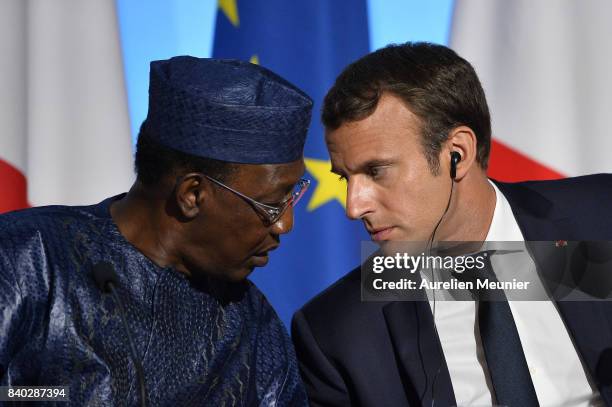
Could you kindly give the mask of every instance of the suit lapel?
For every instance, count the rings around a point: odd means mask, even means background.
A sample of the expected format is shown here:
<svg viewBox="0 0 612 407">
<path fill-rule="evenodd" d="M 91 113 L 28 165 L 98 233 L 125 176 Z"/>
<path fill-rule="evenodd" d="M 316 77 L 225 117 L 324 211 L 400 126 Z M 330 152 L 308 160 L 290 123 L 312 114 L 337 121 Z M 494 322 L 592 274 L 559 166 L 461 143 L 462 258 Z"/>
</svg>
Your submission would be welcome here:
<svg viewBox="0 0 612 407">
<path fill-rule="evenodd" d="M 560 239 L 571 240 L 587 240 L 588 236 L 577 236 L 569 218 L 558 212 L 553 203 L 537 193 L 519 184 L 510 184 L 496 183 L 509 202 L 524 237 L 526 241 L 549 241 L 537 243 L 528 243 L 529 249 L 541 275 L 550 291 L 563 295 L 565 276 L 558 273 L 566 267 L 567 257 L 566 253 L 575 243 L 570 241 L 566 248 Z M 612 311 L 612 305 L 605 301 L 556 301 L 557 307 L 578 352 L 591 377 L 595 382 L 603 399 L 612 407 L 612 333 L 608 316 Z M 560 244 L 556 245 L 557 240 Z"/>
<path fill-rule="evenodd" d="M 563 319 L 569 331 L 587 369 L 594 380 L 602 396 L 608 405 L 612 405 L 612 335 L 605 312 L 610 313 L 612 310 L 607 302 L 595 302 L 561 301 L 557 304 Z"/>
<path fill-rule="evenodd" d="M 432 385 L 435 377 L 435 405 L 456 405 L 455 398 L 447 365 L 442 350 L 438 336 L 434 329 L 432 313 L 428 301 L 415 301 L 393 302 L 383 306 L 383 312 L 387 325 L 399 371 L 406 395 L 411 405 L 432 405 Z"/>
</svg>

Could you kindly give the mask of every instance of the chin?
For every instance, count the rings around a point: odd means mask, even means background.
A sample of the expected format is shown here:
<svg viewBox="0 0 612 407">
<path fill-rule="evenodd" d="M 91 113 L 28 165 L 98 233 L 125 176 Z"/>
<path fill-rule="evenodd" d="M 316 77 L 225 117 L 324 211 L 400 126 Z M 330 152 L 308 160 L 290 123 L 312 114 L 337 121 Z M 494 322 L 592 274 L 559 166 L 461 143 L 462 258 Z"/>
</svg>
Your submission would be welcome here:
<svg viewBox="0 0 612 407">
<path fill-rule="evenodd" d="M 254 267 L 246 267 L 234 271 L 225 275 L 227 281 L 237 283 L 242 282 L 247 279 L 254 269 Z"/>
<path fill-rule="evenodd" d="M 224 269 L 220 271 L 218 270 L 215 272 L 206 272 L 194 274 L 192 278 L 196 280 L 211 281 L 216 281 L 220 283 L 237 283 L 242 282 L 253 272 L 253 267 L 243 267 L 239 268 Z"/>
</svg>

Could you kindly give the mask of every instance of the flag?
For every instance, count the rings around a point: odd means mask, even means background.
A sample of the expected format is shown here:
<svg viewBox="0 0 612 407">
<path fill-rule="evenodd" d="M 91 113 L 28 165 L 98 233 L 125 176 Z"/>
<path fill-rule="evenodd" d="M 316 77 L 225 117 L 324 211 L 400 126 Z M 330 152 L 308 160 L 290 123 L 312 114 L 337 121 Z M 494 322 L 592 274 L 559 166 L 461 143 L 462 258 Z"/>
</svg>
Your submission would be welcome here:
<svg viewBox="0 0 612 407">
<path fill-rule="evenodd" d="M 126 191 L 133 181 L 130 133 L 117 21 L 114 2 L 105 0 L 3 0 L 0 4 L 0 47 L 2 54 L 0 61 L 0 178 L 0 213 L 29 206 L 52 204 L 91 204 L 111 195 Z"/>
<path fill-rule="evenodd" d="M 314 99 L 313 118 L 305 148 L 306 174 L 311 180 L 311 188 L 295 209 L 294 231 L 281 237 L 282 245 L 272 254 L 269 266 L 255 271 L 253 279 L 275 307 L 283 321 L 287 324 L 295 310 L 317 293 L 359 264 L 360 240 L 369 240 L 360 222 L 351 222 L 345 217 L 346 185 L 330 172 L 331 167 L 323 136 L 323 131 L 319 116 L 323 97 L 343 68 L 369 51 L 367 9 L 365 0 L 309 0 L 305 1 L 261 0 L 242 1 L 234 0 L 220 0 L 212 56 L 220 58 L 235 58 L 257 63 L 275 72 L 304 90 Z"/>
<path fill-rule="evenodd" d="M 609 50 L 609 42 L 612 37 L 612 3 L 604 0 L 575 1 L 571 0 L 545 1 L 517 0 L 457 0 L 455 8 L 450 41 L 451 47 L 473 64 L 482 82 L 491 109 L 494 141 L 492 149 L 490 176 L 503 180 L 554 178 L 612 171 L 612 140 L 608 118 L 612 108 L 612 54 Z"/>
</svg>

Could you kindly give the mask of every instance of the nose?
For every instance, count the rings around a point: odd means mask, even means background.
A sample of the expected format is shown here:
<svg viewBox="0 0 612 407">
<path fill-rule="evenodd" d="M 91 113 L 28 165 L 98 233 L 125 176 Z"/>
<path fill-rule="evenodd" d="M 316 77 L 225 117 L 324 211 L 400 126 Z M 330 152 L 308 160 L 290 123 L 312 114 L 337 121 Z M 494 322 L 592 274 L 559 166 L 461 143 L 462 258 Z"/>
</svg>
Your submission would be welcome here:
<svg viewBox="0 0 612 407">
<path fill-rule="evenodd" d="M 363 180 L 356 176 L 348 179 L 347 189 L 346 212 L 347 216 L 351 219 L 361 219 L 367 214 L 373 211 L 373 190 L 365 184 Z"/>
<path fill-rule="evenodd" d="M 273 234 L 279 234 L 277 235 L 289 233 L 293 227 L 294 215 L 293 208 L 290 204 L 276 223 L 271 225 Z"/>
</svg>

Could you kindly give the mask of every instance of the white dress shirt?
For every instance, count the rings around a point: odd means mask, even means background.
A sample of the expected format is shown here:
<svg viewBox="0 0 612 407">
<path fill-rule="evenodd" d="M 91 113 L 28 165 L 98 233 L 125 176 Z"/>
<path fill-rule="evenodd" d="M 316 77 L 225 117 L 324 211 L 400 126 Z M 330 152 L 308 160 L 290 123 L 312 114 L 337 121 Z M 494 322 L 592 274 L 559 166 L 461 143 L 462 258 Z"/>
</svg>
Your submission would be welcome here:
<svg viewBox="0 0 612 407">
<path fill-rule="evenodd" d="M 590 384 L 588 375 L 583 366 L 567 330 L 553 302 L 549 301 L 508 301 L 515 322 L 540 406 L 544 407 L 553 406 L 573 407 L 604 406 L 595 386 Z M 449 371 L 458 406 L 492 406 L 492 390 L 476 320 L 476 301 L 432 301 L 431 292 L 428 292 L 434 318 Z M 507 200 L 492 182 L 496 194 L 496 204 L 492 221 L 486 241 L 525 241 Z M 491 256 L 493 270 L 495 270 L 495 256 Z M 530 259 L 534 274 L 536 267 Z"/>
</svg>

